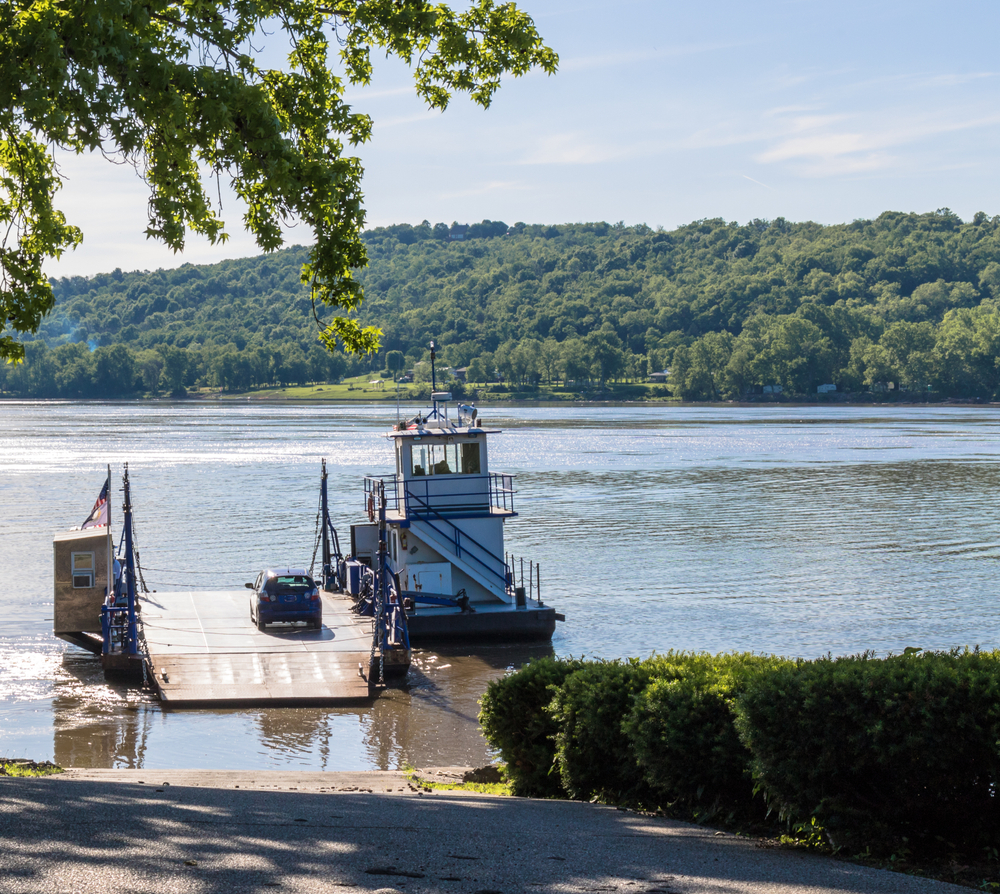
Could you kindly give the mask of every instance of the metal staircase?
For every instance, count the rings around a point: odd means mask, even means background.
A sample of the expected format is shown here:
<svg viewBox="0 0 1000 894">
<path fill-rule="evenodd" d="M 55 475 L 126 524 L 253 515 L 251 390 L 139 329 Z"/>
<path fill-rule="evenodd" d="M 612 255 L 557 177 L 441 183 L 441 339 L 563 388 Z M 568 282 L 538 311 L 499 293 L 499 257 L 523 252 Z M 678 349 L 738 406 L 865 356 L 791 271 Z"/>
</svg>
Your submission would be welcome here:
<svg viewBox="0 0 1000 894">
<path fill-rule="evenodd" d="M 444 516 L 431 512 L 410 521 L 410 527 L 424 540 L 455 566 L 479 582 L 497 597 L 511 603 L 514 599 L 509 591 L 509 575 L 505 562 L 468 534 L 462 531 Z"/>
</svg>

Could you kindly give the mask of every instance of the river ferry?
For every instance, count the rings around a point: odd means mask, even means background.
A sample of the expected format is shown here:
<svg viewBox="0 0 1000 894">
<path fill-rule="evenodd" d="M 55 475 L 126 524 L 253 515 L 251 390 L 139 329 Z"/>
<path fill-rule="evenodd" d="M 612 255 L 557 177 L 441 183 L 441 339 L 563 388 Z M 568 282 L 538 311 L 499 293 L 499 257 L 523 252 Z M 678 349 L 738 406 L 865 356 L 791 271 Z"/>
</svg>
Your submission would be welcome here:
<svg viewBox="0 0 1000 894">
<path fill-rule="evenodd" d="M 501 641 L 549 640 L 562 616 L 541 600 L 541 572 L 536 562 L 513 557 L 504 548 L 504 523 L 515 518 L 513 476 L 490 471 L 488 440 L 502 432 L 484 427 L 475 407 L 453 402 L 451 393 L 433 391 L 431 410 L 396 423 L 386 436 L 394 443 L 395 474 L 387 477 L 367 477 L 363 483 L 368 522 L 351 525 L 351 553 L 346 562 L 345 587 L 349 592 L 364 585 L 365 570 L 385 563 L 394 581 L 394 589 L 404 607 L 410 643 L 432 640 Z"/>
</svg>

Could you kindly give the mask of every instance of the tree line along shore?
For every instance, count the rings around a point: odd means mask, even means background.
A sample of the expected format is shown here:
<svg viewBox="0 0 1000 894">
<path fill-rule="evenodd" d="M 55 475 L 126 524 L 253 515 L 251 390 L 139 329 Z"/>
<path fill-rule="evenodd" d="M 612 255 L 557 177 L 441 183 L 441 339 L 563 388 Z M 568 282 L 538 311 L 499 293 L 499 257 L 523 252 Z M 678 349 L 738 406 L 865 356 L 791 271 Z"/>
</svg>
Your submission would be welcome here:
<svg viewBox="0 0 1000 894">
<path fill-rule="evenodd" d="M 966 223 L 947 209 L 923 214 L 887 212 L 874 219 L 829 226 L 809 222 L 700 220 L 671 230 L 603 223 L 544 226 L 487 221 L 469 226 L 398 225 L 365 232 L 369 266 L 356 274 L 366 293 L 358 321 L 382 328 L 382 351 L 364 358 L 326 351 L 317 339 L 317 326 L 300 271 L 307 250 L 301 247 L 217 264 L 53 280 L 56 304 L 27 348 L 24 365 L 0 367 L 0 392 L 22 397 L 113 398 L 284 389 L 356 397 L 372 380 L 389 380 L 389 352 L 402 354 L 401 371 L 414 379 L 402 396 L 421 397 L 430 377 L 428 343 L 437 340 L 439 370 L 460 369 L 454 390 L 487 398 L 686 400 L 816 399 L 819 387 L 858 399 L 994 399 L 1000 386 L 1000 218 L 980 213 Z M 663 384 L 649 378 L 669 369 Z"/>
</svg>

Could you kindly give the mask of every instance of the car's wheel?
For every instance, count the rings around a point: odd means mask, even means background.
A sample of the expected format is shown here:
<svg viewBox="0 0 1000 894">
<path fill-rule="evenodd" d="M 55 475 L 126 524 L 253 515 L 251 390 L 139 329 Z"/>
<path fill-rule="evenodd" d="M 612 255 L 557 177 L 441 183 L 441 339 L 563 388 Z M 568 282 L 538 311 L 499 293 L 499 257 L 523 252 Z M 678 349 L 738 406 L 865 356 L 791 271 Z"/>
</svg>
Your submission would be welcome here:
<svg viewBox="0 0 1000 894">
<path fill-rule="evenodd" d="M 262 619 L 258 618 L 256 622 L 257 629 L 260 631 L 264 631 L 266 625 L 265 624 Z"/>
</svg>

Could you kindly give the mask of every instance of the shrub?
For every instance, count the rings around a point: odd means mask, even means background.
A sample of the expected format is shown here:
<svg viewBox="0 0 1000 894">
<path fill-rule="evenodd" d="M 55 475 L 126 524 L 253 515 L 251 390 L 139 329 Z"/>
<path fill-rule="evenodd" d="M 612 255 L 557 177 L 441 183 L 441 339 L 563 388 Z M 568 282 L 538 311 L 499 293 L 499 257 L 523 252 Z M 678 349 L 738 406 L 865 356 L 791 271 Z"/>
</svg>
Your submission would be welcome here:
<svg viewBox="0 0 1000 894">
<path fill-rule="evenodd" d="M 581 661 L 543 658 L 529 663 L 515 673 L 490 682 L 482 699 L 479 718 L 485 736 L 490 745 L 499 751 L 512 786 L 513 794 L 525 796 L 564 797 L 559 775 L 554 768 L 556 722 L 546 710 L 556 690 L 570 674 L 583 666 Z"/>
<path fill-rule="evenodd" d="M 751 753 L 741 741 L 735 727 L 732 703 L 734 695 L 744 689 L 753 674 L 790 662 L 784 659 L 743 653 L 714 656 L 707 654 L 670 653 L 652 659 L 648 664 L 653 678 L 648 687 L 639 694 L 623 725 L 647 783 L 663 805 L 678 805 L 694 812 L 700 820 L 721 812 L 748 816 L 753 802 L 753 783 L 750 770 Z"/>
<path fill-rule="evenodd" d="M 647 793 L 631 743 L 622 728 L 622 722 L 631 710 L 636 697 L 650 680 L 650 664 L 631 660 L 627 662 L 590 662 L 568 676 L 560 689 L 556 691 L 550 710 L 558 728 L 556 736 L 556 761 L 564 789 L 571 797 L 581 799 L 597 798 L 613 802 L 642 801 Z"/>
<path fill-rule="evenodd" d="M 997 844 L 998 818 L 996 785 L 1000 780 L 1000 652 L 904 654 L 880 660 L 869 655 L 796 663 L 754 678 L 736 701 L 738 730 L 753 753 L 753 770 L 771 803 L 788 819 L 805 822 L 813 815 L 826 829 L 834 845 L 877 853 L 905 847 L 972 850 Z"/>
</svg>

